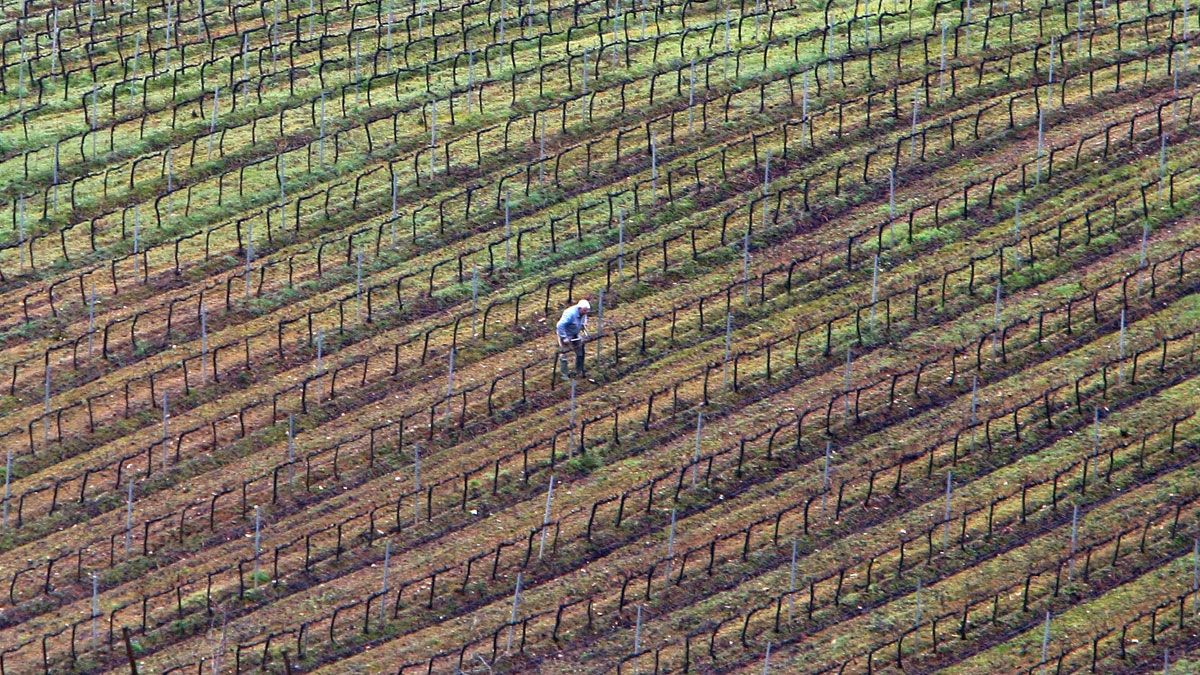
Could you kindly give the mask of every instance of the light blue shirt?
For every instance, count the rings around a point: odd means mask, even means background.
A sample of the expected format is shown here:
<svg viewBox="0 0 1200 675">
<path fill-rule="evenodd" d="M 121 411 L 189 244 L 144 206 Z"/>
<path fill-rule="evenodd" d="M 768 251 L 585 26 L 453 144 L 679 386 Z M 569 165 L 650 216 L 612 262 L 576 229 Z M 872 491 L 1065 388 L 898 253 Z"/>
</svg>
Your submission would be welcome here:
<svg viewBox="0 0 1200 675">
<path fill-rule="evenodd" d="M 573 305 L 564 311 L 556 325 L 556 330 L 559 337 L 565 340 L 572 340 L 578 338 L 579 334 L 586 322 L 586 318 L 581 314 L 577 305 Z"/>
</svg>

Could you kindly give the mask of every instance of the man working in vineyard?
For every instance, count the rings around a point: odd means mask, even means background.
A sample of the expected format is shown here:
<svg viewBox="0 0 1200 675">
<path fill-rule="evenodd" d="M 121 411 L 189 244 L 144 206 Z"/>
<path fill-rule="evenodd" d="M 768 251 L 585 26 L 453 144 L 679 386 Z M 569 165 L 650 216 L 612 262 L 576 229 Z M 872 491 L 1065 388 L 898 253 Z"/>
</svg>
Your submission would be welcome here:
<svg viewBox="0 0 1200 675">
<path fill-rule="evenodd" d="M 584 376 L 586 372 L 584 364 L 584 341 L 587 336 L 587 320 L 590 309 L 590 303 L 585 299 L 581 299 L 578 303 L 567 308 L 562 314 L 556 325 L 556 336 L 558 341 L 559 353 L 558 357 L 562 373 L 564 378 L 569 377 L 567 362 L 567 354 L 573 350 L 575 354 L 575 366 L 576 376 Z"/>
</svg>

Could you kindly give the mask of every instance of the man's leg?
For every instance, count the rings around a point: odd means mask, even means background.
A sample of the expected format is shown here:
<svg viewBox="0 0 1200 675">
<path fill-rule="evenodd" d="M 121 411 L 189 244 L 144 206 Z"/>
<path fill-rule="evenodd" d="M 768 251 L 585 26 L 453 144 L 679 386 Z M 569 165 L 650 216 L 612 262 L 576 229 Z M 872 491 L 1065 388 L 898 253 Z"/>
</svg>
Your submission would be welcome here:
<svg viewBox="0 0 1200 675">
<path fill-rule="evenodd" d="M 582 376 L 586 374 L 584 359 L 584 355 L 585 351 L 584 346 L 584 342 L 582 338 L 578 338 L 572 342 L 576 357 L 575 362 L 576 363 L 575 368 L 577 376 Z"/>
<path fill-rule="evenodd" d="M 560 372 L 564 380 L 570 377 L 568 358 L 569 350 L 567 349 L 567 345 L 560 345 L 558 349 L 557 357 Z"/>
</svg>

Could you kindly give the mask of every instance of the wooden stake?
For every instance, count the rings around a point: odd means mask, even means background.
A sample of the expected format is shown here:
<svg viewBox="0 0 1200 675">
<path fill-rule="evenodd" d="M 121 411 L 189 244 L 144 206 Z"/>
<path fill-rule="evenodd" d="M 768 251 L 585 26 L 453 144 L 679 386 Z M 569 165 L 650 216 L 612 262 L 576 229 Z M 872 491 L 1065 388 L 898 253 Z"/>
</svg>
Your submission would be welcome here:
<svg viewBox="0 0 1200 675">
<path fill-rule="evenodd" d="M 356 258 L 356 294 L 357 314 L 360 321 L 363 319 L 363 308 L 362 293 L 363 289 L 362 278 L 363 252 L 358 250 Z"/>
<path fill-rule="evenodd" d="M 321 375 L 325 373 L 322 361 L 323 357 L 323 352 L 324 334 L 323 329 L 318 331 L 316 338 L 317 357 L 316 358 L 316 374 Z"/>
<path fill-rule="evenodd" d="M 96 301 L 94 284 L 90 293 L 88 301 L 88 353 L 89 359 L 93 357 L 94 349 L 95 325 L 95 305 Z"/>
<path fill-rule="evenodd" d="M 750 257 L 750 231 L 748 226 L 743 238 L 743 298 L 744 304 L 748 309 L 750 305 L 749 292 L 749 288 L 750 284 L 749 279 Z"/>
<path fill-rule="evenodd" d="M 505 268 L 511 267 L 510 253 L 511 249 L 511 239 L 512 235 L 510 215 L 510 193 L 506 189 L 504 199 L 504 212 L 505 234 Z"/>
<path fill-rule="evenodd" d="M 637 611 L 635 631 L 634 648 L 633 654 L 636 655 L 640 653 L 641 649 L 641 638 L 643 606 L 639 604 L 637 607 Z"/>
<path fill-rule="evenodd" d="M 522 582 L 522 572 L 518 572 L 513 598 L 510 620 L 510 624 L 507 638 L 506 649 L 506 653 L 511 652 L 512 640 L 519 607 Z"/>
<path fill-rule="evenodd" d="M 726 316 L 725 340 L 723 366 L 723 387 L 728 386 L 728 364 L 730 359 L 732 324 L 732 314 L 728 312 Z"/>
<path fill-rule="evenodd" d="M 414 444 L 414 466 L 413 464 L 415 489 L 414 496 L 414 525 L 419 522 L 420 510 L 421 485 L 420 468 L 420 450 L 419 445 Z"/>
<path fill-rule="evenodd" d="M 921 622 L 922 612 L 922 601 L 921 597 L 922 581 L 918 576 L 915 595 L 915 610 L 914 627 L 919 626 Z"/>
<path fill-rule="evenodd" d="M 206 384 L 207 380 L 208 354 L 207 317 L 207 311 L 202 305 L 200 311 L 201 343 L 201 380 L 202 384 Z M 94 299 L 94 290 L 93 292 L 93 301 Z M 214 371 L 214 379 L 216 374 Z"/>
<path fill-rule="evenodd" d="M 131 640 L 129 628 L 126 626 L 122 626 L 122 634 L 131 675 L 138 675 L 137 665 Z"/>
<path fill-rule="evenodd" d="M 162 459 L 161 463 L 164 470 L 168 467 L 168 445 L 167 441 L 169 436 L 169 416 L 168 394 L 164 391 L 162 395 L 162 418 L 161 425 Z"/>
<path fill-rule="evenodd" d="M 796 583 L 796 564 L 798 549 L 798 544 L 797 540 L 793 539 L 789 572 L 789 603 L 788 620 L 791 624 L 794 610 Z"/>
<path fill-rule="evenodd" d="M 320 101 L 320 117 L 318 147 L 318 160 L 320 168 L 324 168 L 325 162 L 325 149 L 326 121 L 327 117 L 326 112 L 325 95 L 325 91 L 322 90 L 319 97 Z M 311 25 L 311 17 L 310 19 L 310 27 Z"/>
<path fill-rule="evenodd" d="M 948 22 L 943 20 L 941 27 L 941 34 L 940 43 L 941 47 L 938 86 L 938 90 L 939 100 L 944 100 L 944 86 L 946 66 L 946 33 L 948 26 Z"/>
<path fill-rule="evenodd" d="M 822 514 L 825 514 L 827 510 L 827 500 L 829 491 L 831 486 L 830 477 L 831 458 L 832 446 L 831 440 L 827 442 L 824 459 L 824 466 L 822 472 Z"/>
<path fill-rule="evenodd" d="M 1068 566 L 1068 580 L 1073 579 L 1075 564 L 1074 557 L 1077 549 L 1078 533 L 1078 521 L 1079 509 L 1078 504 L 1073 505 Z"/>
<path fill-rule="evenodd" d="M 693 131 L 695 95 L 695 56 L 690 61 L 689 78 L 688 120 L 688 134 L 691 135 Z M 586 61 L 585 63 L 585 75 L 586 73 Z"/>
<path fill-rule="evenodd" d="M 849 395 L 851 390 L 853 357 L 851 348 L 847 347 L 845 372 L 844 373 L 844 404 L 846 417 L 849 418 L 851 412 L 850 399 Z"/>
<path fill-rule="evenodd" d="M 386 594 L 389 589 L 389 572 L 391 551 L 392 545 L 390 540 L 385 542 L 385 557 L 382 578 L 382 584 L 381 593 Z M 380 605 L 381 609 L 381 621 L 386 620 L 386 611 L 387 603 L 381 601 Z"/>
<path fill-rule="evenodd" d="M 207 146 L 207 157 L 211 158 L 215 133 L 219 118 L 219 95 L 220 85 L 215 85 L 213 91 L 213 99 L 212 112 L 210 122 L 209 136 Z"/>
<path fill-rule="evenodd" d="M 255 519 L 254 544 L 254 563 L 253 586 L 256 589 L 258 585 L 258 576 L 260 568 L 261 544 L 261 520 L 260 507 L 256 504 L 254 509 Z"/>
<path fill-rule="evenodd" d="M 132 516 L 133 510 L 133 491 L 134 485 L 131 479 L 128 484 L 127 495 L 126 523 L 125 538 L 125 552 L 127 556 L 130 552 L 132 543 L 132 526 L 133 520 Z"/>
<path fill-rule="evenodd" d="M 948 547 L 951 525 L 950 519 L 952 507 L 953 475 L 953 471 L 948 471 L 946 478 L 944 516 L 945 525 L 943 539 L 943 550 Z"/>
<path fill-rule="evenodd" d="M 541 531 L 538 556 L 538 560 L 541 561 L 543 556 L 547 530 L 550 522 L 554 487 L 554 475 L 551 474 L 549 481 L 544 514 Z"/>
<path fill-rule="evenodd" d="M 1041 162 L 1043 153 L 1044 137 L 1044 114 L 1042 109 L 1038 110 L 1038 121 L 1037 144 L 1035 161 L 1036 165 L 1035 170 L 1035 185 L 1040 184 L 1041 170 Z"/>
<path fill-rule="evenodd" d="M 295 441 L 294 414 L 289 413 L 288 417 L 287 448 L 287 460 L 290 466 L 289 475 L 289 485 L 294 484 L 295 470 Z"/>
<path fill-rule="evenodd" d="M 91 637 L 94 649 L 98 643 L 98 633 L 97 620 L 100 614 L 98 595 L 98 577 L 94 572 L 90 574 L 92 584 L 91 617 Z"/>
<path fill-rule="evenodd" d="M 624 208 L 618 209 L 618 233 L 619 237 L 618 242 L 618 273 L 619 279 L 623 279 L 624 257 L 625 240 L 624 221 Z"/>
<path fill-rule="evenodd" d="M 677 514 L 676 508 L 672 506 L 668 538 L 667 553 L 668 564 L 667 569 L 666 580 L 669 585 L 673 567 L 674 545 L 675 534 L 676 530 Z"/>
<path fill-rule="evenodd" d="M 8 520 L 9 502 L 11 495 L 11 484 L 13 464 L 13 451 L 11 445 L 7 450 L 5 481 L 3 511 L 3 527 L 8 528 Z"/>
<path fill-rule="evenodd" d="M 472 303 L 471 307 L 472 313 L 472 338 L 477 337 L 478 313 L 479 276 L 477 263 L 473 263 L 472 270 Z"/>
<path fill-rule="evenodd" d="M 1042 640 L 1041 655 L 1042 673 L 1045 673 L 1045 666 L 1048 656 L 1048 647 L 1050 636 L 1051 613 L 1048 609 L 1045 614 L 1045 618 L 1043 636 Z"/>
<path fill-rule="evenodd" d="M 872 288 L 871 293 L 870 326 L 873 331 L 876 324 L 876 304 L 878 300 L 878 284 L 879 262 L 879 255 L 875 254 L 873 260 Z"/>
</svg>

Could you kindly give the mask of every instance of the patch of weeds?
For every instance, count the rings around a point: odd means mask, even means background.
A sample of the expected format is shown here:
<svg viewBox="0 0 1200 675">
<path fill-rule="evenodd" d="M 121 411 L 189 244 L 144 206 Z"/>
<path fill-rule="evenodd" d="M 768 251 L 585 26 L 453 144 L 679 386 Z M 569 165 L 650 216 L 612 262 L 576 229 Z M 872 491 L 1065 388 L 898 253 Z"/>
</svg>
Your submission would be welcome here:
<svg viewBox="0 0 1200 675">
<path fill-rule="evenodd" d="M 886 341 L 883 332 L 884 316 L 881 308 L 879 308 L 873 322 L 868 311 L 863 324 L 862 333 L 862 345 L 874 345 Z"/>
<path fill-rule="evenodd" d="M 15 338 L 26 339 L 31 337 L 38 333 L 38 325 L 34 322 L 26 321 L 10 329 L 0 336 L 0 340 L 5 341 Z"/>
<path fill-rule="evenodd" d="M 1076 281 L 1071 283 L 1058 285 L 1053 287 L 1050 291 L 1050 295 L 1056 298 L 1064 299 L 1068 299 L 1082 292 L 1082 286 Z"/>
<path fill-rule="evenodd" d="M 1183 300 L 1187 308 L 1183 310 L 1181 318 L 1181 323 L 1189 324 L 1196 321 L 1200 320 L 1200 303 L 1194 295 Z"/>
<path fill-rule="evenodd" d="M 569 460 L 566 464 L 568 471 L 576 475 L 586 475 L 603 466 L 603 459 L 598 451 L 594 450 L 585 454 L 581 454 Z"/>
<path fill-rule="evenodd" d="M 54 608 L 55 602 L 49 597 L 44 595 L 33 599 L 26 604 L 26 610 L 32 613 L 38 614 L 49 611 Z"/>
<path fill-rule="evenodd" d="M 956 228 L 949 226 L 941 226 L 922 229 L 913 233 L 913 241 L 916 246 L 923 246 L 935 242 L 940 242 L 944 244 L 952 243 L 958 239 L 960 233 Z"/>
<path fill-rule="evenodd" d="M 1054 277 L 1057 271 L 1039 261 L 1032 264 L 1025 264 L 1012 272 L 1009 276 L 1006 284 L 1010 289 L 1031 287 L 1042 283 Z"/>
<path fill-rule="evenodd" d="M 1089 247 L 1095 250 L 1107 249 L 1115 244 L 1120 240 L 1116 233 L 1110 232 L 1094 237 L 1089 244 Z"/>
<path fill-rule="evenodd" d="M 204 614 L 200 613 L 196 613 L 185 618 L 176 620 L 170 623 L 170 631 L 175 635 L 179 637 L 185 637 L 193 634 L 197 632 L 207 624 Z"/>
<path fill-rule="evenodd" d="M 206 596 L 206 592 L 202 591 L 198 591 L 182 598 L 180 603 L 185 611 L 192 608 L 196 608 L 207 605 Z"/>
<path fill-rule="evenodd" d="M 245 309 L 254 316 L 261 316 L 271 311 L 279 304 L 277 299 L 267 296 L 262 297 L 252 297 L 244 303 Z"/>
<path fill-rule="evenodd" d="M 622 300 L 629 301 L 639 299 L 654 294 L 657 289 L 653 286 L 645 282 L 634 282 L 622 288 Z"/>
</svg>

